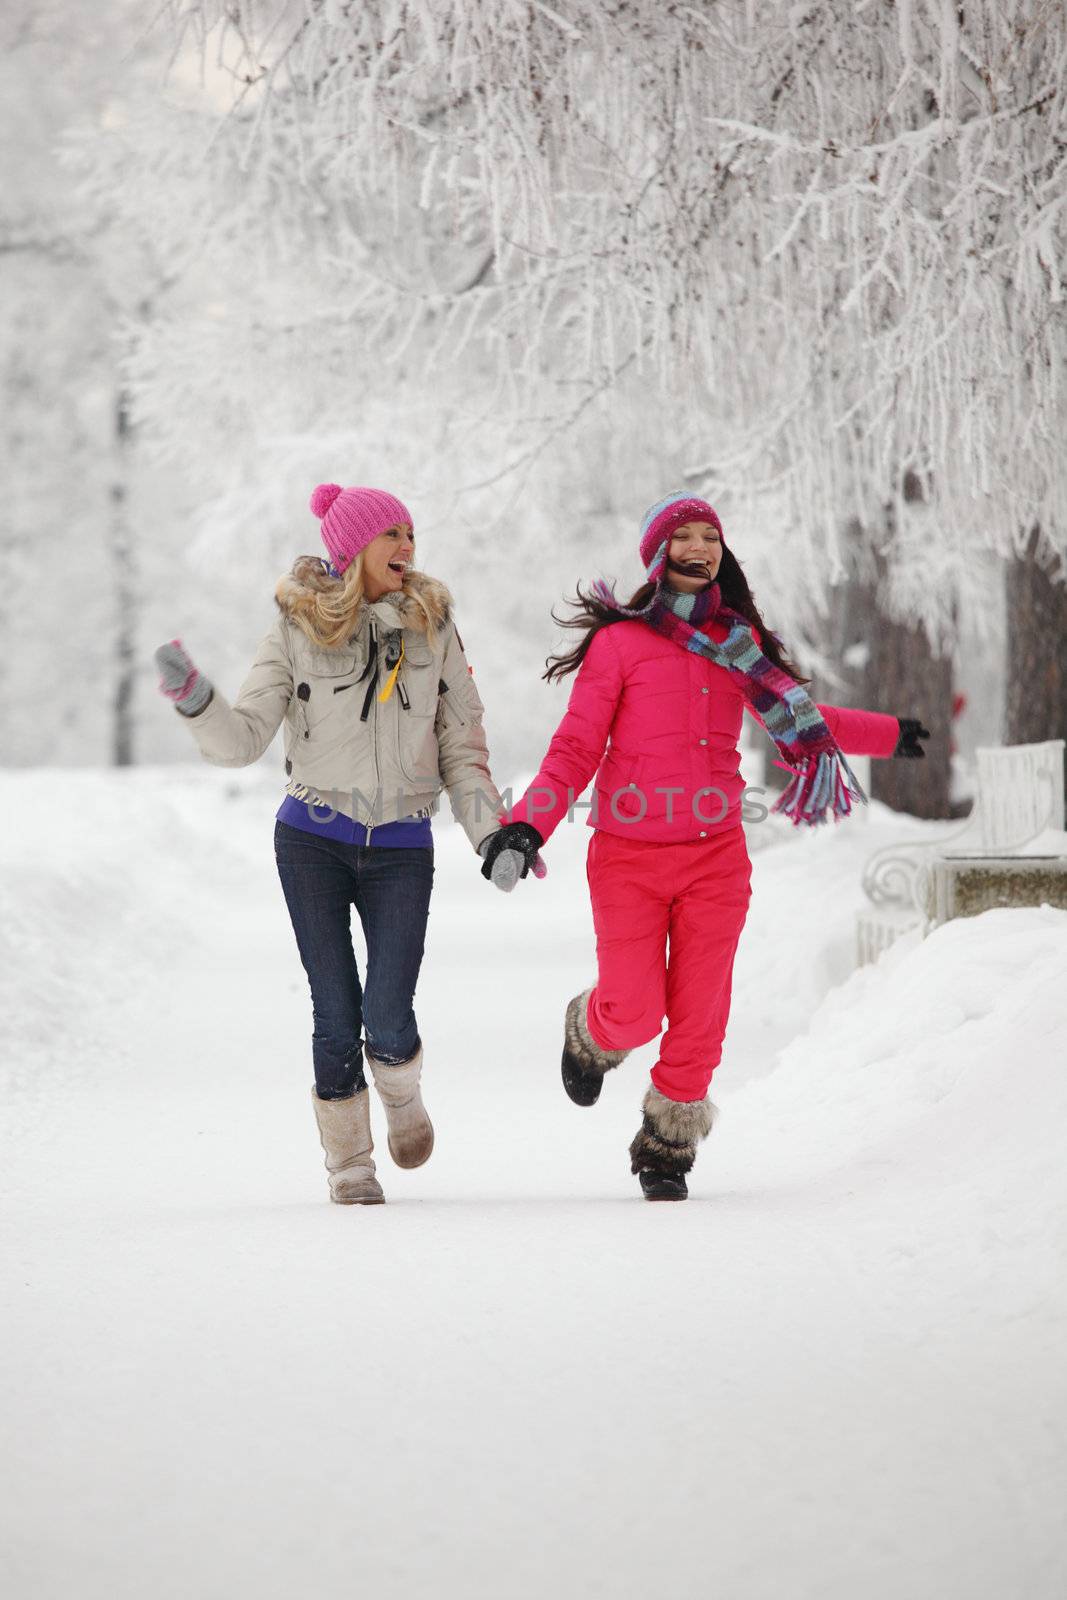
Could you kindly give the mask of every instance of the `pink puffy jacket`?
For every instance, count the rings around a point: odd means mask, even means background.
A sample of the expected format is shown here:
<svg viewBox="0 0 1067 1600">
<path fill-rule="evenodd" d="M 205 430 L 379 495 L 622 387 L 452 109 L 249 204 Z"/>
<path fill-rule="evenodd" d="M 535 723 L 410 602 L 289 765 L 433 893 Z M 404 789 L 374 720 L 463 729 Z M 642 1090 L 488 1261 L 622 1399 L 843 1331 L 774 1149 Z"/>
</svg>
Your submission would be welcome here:
<svg viewBox="0 0 1067 1600">
<path fill-rule="evenodd" d="M 567 711 L 552 739 L 537 776 L 508 814 L 508 820 L 529 822 L 547 839 L 596 773 L 589 826 L 648 842 L 681 844 L 738 825 L 744 784 L 739 770 L 738 742 L 746 703 L 737 676 L 664 637 L 640 621 L 624 621 L 598 631 L 574 680 Z M 845 754 L 891 757 L 900 735 L 894 715 L 820 705 L 820 712 Z M 713 624 L 709 630 L 716 639 L 726 638 L 726 628 Z"/>
</svg>

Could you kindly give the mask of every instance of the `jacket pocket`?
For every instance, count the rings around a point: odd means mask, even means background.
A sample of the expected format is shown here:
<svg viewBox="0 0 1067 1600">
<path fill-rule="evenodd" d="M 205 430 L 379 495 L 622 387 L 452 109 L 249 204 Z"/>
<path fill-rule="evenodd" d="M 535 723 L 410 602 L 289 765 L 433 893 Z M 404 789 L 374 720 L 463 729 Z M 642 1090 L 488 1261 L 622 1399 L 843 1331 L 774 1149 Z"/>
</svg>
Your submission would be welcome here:
<svg viewBox="0 0 1067 1600">
<path fill-rule="evenodd" d="M 469 669 L 450 683 L 441 677 L 437 687 L 437 706 L 438 726 L 444 731 L 456 728 L 468 727 L 479 722 L 484 715 L 484 707 Z"/>
<path fill-rule="evenodd" d="M 438 684 L 436 712 L 439 726 L 444 730 L 468 726 L 471 718 L 454 688 L 441 679 Z"/>
<path fill-rule="evenodd" d="M 352 696 L 339 691 L 351 690 L 358 681 L 358 657 L 354 648 L 332 651 L 308 644 L 307 648 L 297 651 L 294 660 L 294 701 L 296 730 L 302 740 L 309 740 L 320 729 L 326 730 L 335 723 L 339 727 L 343 719 L 351 714 Z"/>
<path fill-rule="evenodd" d="M 432 649 L 422 640 L 410 641 L 405 634 L 404 647 L 404 659 L 399 673 L 398 685 L 403 715 L 419 718 L 432 717 L 436 711 L 437 687 L 438 682 Z"/>
<path fill-rule="evenodd" d="M 644 796 L 643 806 L 640 779 L 643 762 L 641 757 L 623 754 L 612 750 L 605 760 L 597 776 L 596 786 L 608 807 L 609 815 L 617 819 L 638 817 L 647 806 L 648 796 Z"/>
<path fill-rule="evenodd" d="M 419 793 L 435 792 L 441 788 L 439 750 L 433 723 L 426 717 L 409 718 L 401 710 L 400 715 L 404 719 L 400 724 L 397 751 L 401 774 Z"/>
</svg>

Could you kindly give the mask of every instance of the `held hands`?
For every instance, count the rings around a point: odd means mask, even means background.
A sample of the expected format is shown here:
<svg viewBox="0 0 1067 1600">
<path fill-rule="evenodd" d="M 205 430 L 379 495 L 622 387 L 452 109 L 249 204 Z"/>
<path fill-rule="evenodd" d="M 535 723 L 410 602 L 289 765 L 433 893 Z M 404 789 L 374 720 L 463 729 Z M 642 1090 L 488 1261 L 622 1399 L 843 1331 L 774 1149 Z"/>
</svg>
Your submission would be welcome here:
<svg viewBox="0 0 1067 1600">
<path fill-rule="evenodd" d="M 925 758 L 925 751 L 919 741 L 931 737 L 929 730 L 925 728 L 919 719 L 905 718 L 898 718 L 899 734 L 898 742 L 893 754 L 896 758 L 918 759 Z"/>
<path fill-rule="evenodd" d="M 209 680 L 200 673 L 182 646 L 180 639 L 175 639 L 154 651 L 154 657 L 161 674 L 159 691 L 174 702 L 178 711 L 187 716 L 196 715 L 206 707 L 212 696 L 212 686 Z"/>
<path fill-rule="evenodd" d="M 544 841 L 540 833 L 530 823 L 518 822 L 504 825 L 479 845 L 479 854 L 483 856 L 482 875 L 504 892 L 510 892 L 521 877 L 525 878 L 531 869 L 536 877 L 545 877 L 547 870 L 538 852 Z"/>
</svg>

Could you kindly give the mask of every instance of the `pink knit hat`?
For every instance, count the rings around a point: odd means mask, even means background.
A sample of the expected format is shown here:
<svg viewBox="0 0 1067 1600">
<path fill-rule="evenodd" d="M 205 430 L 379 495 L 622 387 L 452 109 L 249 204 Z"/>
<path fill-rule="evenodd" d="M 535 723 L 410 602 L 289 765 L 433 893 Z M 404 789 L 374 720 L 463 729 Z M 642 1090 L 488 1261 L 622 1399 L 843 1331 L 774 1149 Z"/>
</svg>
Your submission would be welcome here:
<svg viewBox="0 0 1067 1600">
<path fill-rule="evenodd" d="M 670 537 L 678 528 L 691 521 L 704 521 L 714 526 L 723 539 L 723 531 L 720 519 L 708 502 L 696 497 L 676 493 L 666 497 L 649 508 L 642 521 L 640 552 L 649 582 L 657 582 L 666 570 L 667 553 Z"/>
<path fill-rule="evenodd" d="M 340 576 L 357 555 L 380 534 L 397 525 L 406 524 L 413 527 L 413 520 L 409 511 L 397 498 L 382 490 L 364 487 L 341 488 L 338 484 L 328 483 L 317 486 L 310 499 L 310 510 L 321 520 L 321 534 L 333 566 Z"/>
</svg>

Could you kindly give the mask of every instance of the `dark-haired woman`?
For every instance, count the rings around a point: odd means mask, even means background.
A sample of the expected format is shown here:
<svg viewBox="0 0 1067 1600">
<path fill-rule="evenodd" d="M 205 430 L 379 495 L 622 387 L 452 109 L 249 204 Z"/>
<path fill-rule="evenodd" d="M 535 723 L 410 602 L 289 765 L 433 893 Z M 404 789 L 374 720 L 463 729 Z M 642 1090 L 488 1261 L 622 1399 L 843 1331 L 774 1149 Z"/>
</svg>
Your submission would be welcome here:
<svg viewBox="0 0 1067 1600">
<path fill-rule="evenodd" d="M 534 780 L 486 849 L 486 874 L 501 849 L 521 850 L 532 867 L 538 851 L 595 774 L 587 871 L 597 943 L 597 982 L 571 1000 L 566 1012 L 562 1069 L 566 1092 L 578 1105 L 592 1105 L 600 1095 L 604 1073 L 667 1026 L 643 1104 L 643 1122 L 630 1147 L 631 1166 L 647 1199 L 684 1199 L 698 1143 L 710 1130 L 716 1111 L 706 1094 L 720 1055 L 729 1013 L 733 961 L 749 904 L 751 868 L 742 825 L 738 741 L 745 704 L 762 720 L 794 776 L 775 807 L 805 825 L 844 815 L 862 794 L 843 754 L 921 755 L 926 730 L 910 719 L 815 704 L 759 613 L 738 561 L 724 545 L 720 519 L 704 500 L 672 494 L 645 514 L 640 549 L 647 581 L 624 607 L 603 582 L 578 599 L 580 613 L 566 624 L 585 630 L 577 648 L 548 662 L 549 680 L 578 670 L 568 708 Z"/>
</svg>

